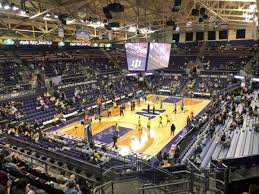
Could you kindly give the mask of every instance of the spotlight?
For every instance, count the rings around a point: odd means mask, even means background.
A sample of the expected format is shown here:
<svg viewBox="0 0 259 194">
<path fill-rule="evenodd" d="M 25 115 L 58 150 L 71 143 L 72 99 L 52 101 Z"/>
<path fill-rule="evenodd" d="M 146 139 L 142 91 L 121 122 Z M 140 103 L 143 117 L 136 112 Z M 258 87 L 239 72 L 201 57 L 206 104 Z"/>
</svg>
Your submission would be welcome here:
<svg viewBox="0 0 259 194">
<path fill-rule="evenodd" d="M 8 4 L 4 5 L 4 9 L 7 10 L 11 9 L 10 8 L 10 6 L 11 5 Z"/>
<path fill-rule="evenodd" d="M 57 19 L 58 17 L 58 15 L 54 15 L 54 18 Z"/>
<path fill-rule="evenodd" d="M 17 11 L 19 8 L 15 6 L 13 6 L 12 9 L 13 11 Z"/>
<path fill-rule="evenodd" d="M 138 29 L 134 26 L 131 26 L 128 28 L 128 32 L 136 32 L 137 30 Z"/>
<path fill-rule="evenodd" d="M 23 15 L 27 13 L 23 10 L 22 10 L 19 12 Z"/>
<path fill-rule="evenodd" d="M 44 16 L 49 17 L 50 17 L 50 14 L 48 13 Z"/>
<path fill-rule="evenodd" d="M 253 11 L 256 11 L 257 5 L 253 3 L 249 5 L 249 9 Z"/>
</svg>

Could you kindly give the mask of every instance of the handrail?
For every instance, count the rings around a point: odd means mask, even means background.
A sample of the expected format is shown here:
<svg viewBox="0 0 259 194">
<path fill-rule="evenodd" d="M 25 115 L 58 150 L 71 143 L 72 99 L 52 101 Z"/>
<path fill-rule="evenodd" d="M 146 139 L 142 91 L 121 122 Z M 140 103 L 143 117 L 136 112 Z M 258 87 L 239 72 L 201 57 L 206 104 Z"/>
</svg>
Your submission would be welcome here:
<svg viewBox="0 0 259 194">
<path fill-rule="evenodd" d="M 184 181 L 181 181 L 170 183 L 159 185 L 151 186 L 143 187 L 139 188 L 139 190 L 152 189 L 163 187 L 174 185 L 182 184 L 190 182 L 187 180 Z"/>
<path fill-rule="evenodd" d="M 25 140 L 19 140 L 19 142 L 26 144 L 33 147 L 33 149 L 36 149 L 38 153 L 39 152 L 43 154 L 47 154 L 46 153 L 42 153 L 42 150 L 46 151 L 46 150 L 50 153 L 52 153 L 56 154 L 57 153 L 51 150 L 45 149 L 46 148 L 39 147 L 29 142 L 23 141 Z M 95 165 L 84 161 L 76 158 L 75 157 L 71 158 L 75 161 L 83 163 L 89 165 L 93 167 L 100 168 L 98 165 Z M 7 137 L 10 138 L 11 138 L 14 140 L 16 139 L 10 136 Z M 67 157 L 69 156 L 65 156 L 63 157 Z"/>
<path fill-rule="evenodd" d="M 93 193 L 95 194 L 96 193 L 98 189 L 100 189 L 106 186 L 111 184 L 112 185 L 113 185 L 113 181 L 108 181 L 110 182 L 105 183 L 94 188 Z"/>
<path fill-rule="evenodd" d="M 43 160 L 27 154 L 19 151 L 12 148 L 7 148 L 3 145 L 0 144 L 0 147 L 10 150 L 13 152 L 18 153 L 29 158 L 33 160 L 39 161 L 44 164 L 57 168 L 63 170 L 72 174 L 75 174 L 77 176 L 82 177 L 92 182 L 97 183 L 97 181 L 93 179 L 86 177 L 76 173 L 76 172 L 71 171 L 67 169 L 63 168 L 59 166 L 48 162 Z"/>
<path fill-rule="evenodd" d="M 192 162 L 188 159 L 187 160 L 191 165 L 192 166 L 197 170 L 200 171 L 200 169 Z"/>
<path fill-rule="evenodd" d="M 125 164 L 121 165 L 113 166 L 106 170 L 103 174 L 103 176 L 107 175 L 110 171 L 111 173 L 113 169 L 116 169 L 122 167 L 122 168 L 127 167 L 132 167 L 132 164 Z"/>
<path fill-rule="evenodd" d="M 61 155 L 53 151 L 47 150 L 49 152 L 46 152 L 46 149 L 39 147 L 36 146 L 23 141 L 18 141 L 20 142 L 16 145 L 22 144 L 24 147 L 24 145 L 28 145 L 29 148 L 37 152 L 47 156 L 50 157 L 57 159 L 62 162 L 68 163 L 71 165 L 77 165 L 78 167 L 83 165 L 83 169 L 92 169 L 90 170 L 94 172 L 92 173 L 96 173 L 101 175 L 101 170 L 102 170 L 99 166 L 88 163 L 82 160 L 79 160 L 73 157 L 74 158 L 70 158 L 67 156 L 63 156 L 62 154 L 62 158 L 60 157 Z M 13 141 L 16 139 L 12 139 L 10 138 L 11 141 Z"/>
<path fill-rule="evenodd" d="M 166 174 L 170 176 L 172 176 L 173 172 L 172 173 L 168 171 L 158 167 L 152 166 L 152 165 L 140 160 L 136 161 L 144 164 L 154 169 L 156 169 L 156 170 Z"/>
<path fill-rule="evenodd" d="M 224 185 L 226 184 L 222 181 L 221 180 L 210 177 L 208 178 L 211 180 L 213 180 L 222 184 Z"/>
</svg>

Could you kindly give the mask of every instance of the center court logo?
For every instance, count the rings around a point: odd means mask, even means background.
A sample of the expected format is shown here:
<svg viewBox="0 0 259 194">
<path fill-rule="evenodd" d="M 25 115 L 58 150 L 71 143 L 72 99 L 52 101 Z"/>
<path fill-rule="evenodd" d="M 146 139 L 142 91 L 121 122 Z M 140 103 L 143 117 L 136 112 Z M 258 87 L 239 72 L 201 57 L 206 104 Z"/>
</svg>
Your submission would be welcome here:
<svg viewBox="0 0 259 194">
<path fill-rule="evenodd" d="M 141 60 L 135 59 L 137 60 L 133 60 L 131 66 L 133 68 L 137 68 L 141 67 Z"/>
<path fill-rule="evenodd" d="M 153 119 L 158 116 L 165 112 L 167 110 L 162 109 L 156 110 L 154 114 L 153 115 L 153 111 L 151 110 L 150 110 L 149 114 L 147 109 L 143 109 L 140 111 L 135 113 L 138 115 L 147 117 L 151 119 Z"/>
</svg>

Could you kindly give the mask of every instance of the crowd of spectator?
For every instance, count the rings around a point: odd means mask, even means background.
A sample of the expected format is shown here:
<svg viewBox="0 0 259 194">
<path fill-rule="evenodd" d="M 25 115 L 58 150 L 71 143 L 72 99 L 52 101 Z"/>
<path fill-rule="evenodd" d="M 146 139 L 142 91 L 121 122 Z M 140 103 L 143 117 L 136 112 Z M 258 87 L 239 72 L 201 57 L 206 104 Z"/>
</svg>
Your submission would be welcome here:
<svg viewBox="0 0 259 194">
<path fill-rule="evenodd" d="M 91 185 L 83 177 L 77 176 L 73 174 L 69 177 L 65 177 L 63 173 L 54 175 L 54 176 L 47 175 L 32 167 L 30 163 L 22 159 L 19 155 L 12 152 L 8 149 L 7 145 L 0 150 L 0 194 L 45 194 L 49 193 L 66 194 L 90 194 L 91 189 Z"/>
<path fill-rule="evenodd" d="M 229 147 L 232 141 L 230 136 L 233 131 L 238 129 L 242 131 L 243 121 L 244 123 L 244 118 L 247 114 L 249 117 L 256 118 L 258 115 L 259 111 L 257 106 L 252 106 L 251 102 L 256 94 L 253 91 L 244 89 L 235 93 L 227 95 L 221 100 L 225 102 L 224 106 L 217 112 L 212 119 L 209 124 L 208 130 L 204 133 L 200 133 L 197 137 L 198 142 L 196 145 L 195 151 L 190 159 L 193 163 L 199 166 L 201 164 L 201 160 L 200 155 L 205 147 L 204 140 L 205 139 L 216 137 L 218 138 L 218 143 L 222 144 L 224 148 L 225 147 Z M 217 131 L 216 128 L 222 128 L 228 120 L 232 121 L 226 129 Z M 255 98 L 259 98 L 256 95 Z"/>
</svg>

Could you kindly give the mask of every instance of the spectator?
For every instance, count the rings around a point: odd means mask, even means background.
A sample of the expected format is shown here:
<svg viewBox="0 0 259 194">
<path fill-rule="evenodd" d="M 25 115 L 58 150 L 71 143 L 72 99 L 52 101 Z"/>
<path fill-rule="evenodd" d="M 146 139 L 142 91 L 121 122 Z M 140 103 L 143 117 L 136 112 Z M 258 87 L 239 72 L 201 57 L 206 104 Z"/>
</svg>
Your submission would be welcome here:
<svg viewBox="0 0 259 194">
<path fill-rule="evenodd" d="M 75 181 L 69 181 L 67 184 L 65 189 L 64 190 L 65 194 L 82 194 L 82 193 L 78 184 L 77 185 Z"/>
<path fill-rule="evenodd" d="M 13 182 L 11 190 L 11 194 L 35 194 L 35 192 L 31 190 L 29 186 L 30 186 L 30 185 L 27 179 L 23 178 L 22 178 L 20 179 L 19 179 Z"/>
</svg>

